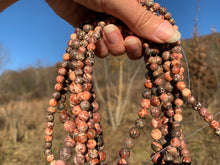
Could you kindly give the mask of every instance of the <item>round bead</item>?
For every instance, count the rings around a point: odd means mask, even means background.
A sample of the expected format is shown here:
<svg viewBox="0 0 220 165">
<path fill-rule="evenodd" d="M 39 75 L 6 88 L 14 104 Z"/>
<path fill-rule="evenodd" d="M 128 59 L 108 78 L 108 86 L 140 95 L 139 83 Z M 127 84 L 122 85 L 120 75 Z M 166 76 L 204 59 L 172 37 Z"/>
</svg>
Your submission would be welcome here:
<svg viewBox="0 0 220 165">
<path fill-rule="evenodd" d="M 147 89 L 143 90 L 142 94 L 143 98 L 148 99 L 151 97 L 151 90 Z"/>
<path fill-rule="evenodd" d="M 46 135 L 45 138 L 46 143 L 47 142 L 51 142 L 53 138 L 51 135 Z"/>
<path fill-rule="evenodd" d="M 55 106 L 57 105 L 57 100 L 53 98 L 49 100 L 49 105 L 54 107 Z"/>
<path fill-rule="evenodd" d="M 89 118 L 89 113 L 86 111 L 80 111 L 78 115 L 79 119 L 83 121 L 87 121 Z"/>
<path fill-rule="evenodd" d="M 196 101 L 194 96 L 189 96 L 187 100 L 188 103 L 193 105 L 197 102 Z"/>
<path fill-rule="evenodd" d="M 61 149 L 60 154 L 60 158 L 63 160 L 69 160 L 71 157 L 72 156 L 72 152 L 70 148 L 66 147 L 65 147 Z"/>
<path fill-rule="evenodd" d="M 118 160 L 118 161 L 117 165 L 127 165 L 127 161 L 125 159 L 122 159 Z"/>
<path fill-rule="evenodd" d="M 153 129 L 151 132 L 151 136 L 154 140 L 158 140 L 161 139 L 162 135 L 161 131 L 158 129 Z"/>
<path fill-rule="evenodd" d="M 176 147 L 168 146 L 167 148 L 167 152 L 172 155 L 176 155 L 177 153 L 178 152 Z"/>
<path fill-rule="evenodd" d="M 75 138 L 76 141 L 80 143 L 86 143 L 87 141 L 87 135 L 84 133 L 79 133 Z"/>
<path fill-rule="evenodd" d="M 98 151 L 98 153 L 100 161 L 104 161 L 106 158 L 106 156 L 104 152 L 102 151 Z"/>
<path fill-rule="evenodd" d="M 77 122 L 77 127 L 80 132 L 86 132 L 86 131 L 88 128 L 88 126 L 86 122 L 82 121 L 81 120 L 78 124 Z"/>
<path fill-rule="evenodd" d="M 160 117 L 161 113 L 161 110 L 157 107 L 152 107 L 150 110 L 151 116 L 154 117 Z"/>
<path fill-rule="evenodd" d="M 98 157 L 98 151 L 97 150 L 93 148 L 94 149 L 88 149 L 88 153 L 89 157 L 93 159 Z"/>
<path fill-rule="evenodd" d="M 54 159 L 54 155 L 52 154 L 47 156 L 47 160 L 48 162 L 52 162 Z"/>
<path fill-rule="evenodd" d="M 97 112 L 95 113 L 93 113 L 93 117 L 92 117 L 95 123 L 99 123 L 101 120 L 101 115 Z"/>
<path fill-rule="evenodd" d="M 86 145 L 81 143 L 77 142 L 75 148 L 76 153 L 82 154 L 86 153 L 87 147 L 86 149 Z"/>
<path fill-rule="evenodd" d="M 174 120 L 177 122 L 181 122 L 182 120 L 182 115 L 180 114 L 175 114 L 174 116 Z"/>
<path fill-rule="evenodd" d="M 149 109 L 150 107 L 150 100 L 146 99 L 142 99 L 141 103 L 141 107 L 145 109 Z"/>
<path fill-rule="evenodd" d="M 183 157 L 182 163 L 183 162 L 184 163 L 191 164 L 191 159 L 188 157 Z"/>
<path fill-rule="evenodd" d="M 181 92 L 183 97 L 187 98 L 191 96 L 191 90 L 187 88 L 184 88 Z"/>
<path fill-rule="evenodd" d="M 206 108 L 202 107 L 199 111 L 199 114 L 204 117 L 204 116 L 208 115 L 208 110 Z"/>
<path fill-rule="evenodd" d="M 81 109 L 85 111 L 88 111 L 89 110 L 91 106 L 89 102 L 87 101 L 82 101 L 80 104 Z"/>
<path fill-rule="evenodd" d="M 159 152 L 162 148 L 163 150 L 163 147 L 160 143 L 156 142 L 152 142 L 151 145 L 152 150 L 156 152 Z"/>
<path fill-rule="evenodd" d="M 50 149 L 51 149 L 52 145 L 52 143 L 50 142 L 45 142 L 45 146 L 44 144 L 45 148 Z"/>
<path fill-rule="evenodd" d="M 176 85 L 177 89 L 182 90 L 186 87 L 185 83 L 182 81 L 180 81 L 176 83 Z"/>
<path fill-rule="evenodd" d="M 219 136 L 220 136 L 220 128 L 217 128 L 215 132 L 216 135 Z"/>
<path fill-rule="evenodd" d="M 167 162 L 172 162 L 173 160 L 173 156 L 171 154 L 167 153 L 163 156 L 164 161 Z"/>
<path fill-rule="evenodd" d="M 93 119 L 89 119 L 89 121 L 87 123 L 89 128 L 94 128 L 95 122 Z"/>
<path fill-rule="evenodd" d="M 66 112 L 61 112 L 60 117 L 59 115 L 59 120 L 63 123 L 69 120 L 70 117 L 68 113 Z"/>
<path fill-rule="evenodd" d="M 119 154 L 122 159 L 126 159 L 130 157 L 130 151 L 129 150 L 125 148 L 121 148 L 119 152 Z"/>
<path fill-rule="evenodd" d="M 138 118 L 137 120 L 136 118 L 135 125 L 136 127 L 140 129 L 144 128 L 145 124 L 144 125 L 144 120 L 140 118 Z"/>
<path fill-rule="evenodd" d="M 140 136 L 140 133 L 138 128 L 134 127 L 132 128 L 131 128 L 129 132 L 130 132 L 130 137 L 134 139 Z"/>
<path fill-rule="evenodd" d="M 81 165 L 85 163 L 85 156 L 79 153 L 76 153 L 74 156 L 74 163 L 77 165 Z"/>
<path fill-rule="evenodd" d="M 126 146 L 128 149 L 132 149 L 134 146 L 135 145 L 133 139 L 131 138 L 126 138 L 125 141 Z"/>
<path fill-rule="evenodd" d="M 48 135 L 52 135 L 53 133 L 53 129 L 49 128 L 46 128 L 45 132 L 47 136 Z"/>
<path fill-rule="evenodd" d="M 184 147 L 181 151 L 181 155 L 184 157 L 188 157 L 189 155 L 189 150 L 185 148 Z"/>
<path fill-rule="evenodd" d="M 71 120 L 69 120 L 65 122 L 64 125 L 64 130 L 69 133 L 72 133 L 73 132 L 75 128 L 75 123 Z"/>
<path fill-rule="evenodd" d="M 148 89 L 151 89 L 153 86 L 152 82 L 150 81 L 152 80 L 146 80 L 144 85 L 146 85 L 144 86 Z"/>
<path fill-rule="evenodd" d="M 153 96 L 150 101 L 151 105 L 155 106 L 156 107 L 160 106 L 160 102 L 159 97 L 155 96 Z"/>
<path fill-rule="evenodd" d="M 161 128 L 162 124 L 161 120 L 159 118 L 155 118 L 151 120 L 151 126 L 154 128 Z"/>
<path fill-rule="evenodd" d="M 76 140 L 72 139 L 69 135 L 65 137 L 64 141 L 64 145 L 67 147 L 74 147 L 75 145 L 75 141 Z"/>
<path fill-rule="evenodd" d="M 89 141 L 88 139 L 87 146 L 89 149 L 92 149 L 96 147 L 96 141 L 92 139 L 90 139 Z"/>
<path fill-rule="evenodd" d="M 171 139 L 171 146 L 175 147 L 179 147 L 180 146 L 180 142 L 179 138 L 175 137 Z"/>
<path fill-rule="evenodd" d="M 145 119 L 148 117 L 149 113 L 146 109 L 141 109 L 140 111 L 139 109 L 138 115 L 140 118 Z"/>
<path fill-rule="evenodd" d="M 177 98 L 174 100 L 174 104 L 177 106 L 183 106 L 184 103 L 182 99 Z"/>
<path fill-rule="evenodd" d="M 218 129 L 219 125 L 218 121 L 214 120 L 210 122 L 210 127 L 214 129 Z"/>
</svg>

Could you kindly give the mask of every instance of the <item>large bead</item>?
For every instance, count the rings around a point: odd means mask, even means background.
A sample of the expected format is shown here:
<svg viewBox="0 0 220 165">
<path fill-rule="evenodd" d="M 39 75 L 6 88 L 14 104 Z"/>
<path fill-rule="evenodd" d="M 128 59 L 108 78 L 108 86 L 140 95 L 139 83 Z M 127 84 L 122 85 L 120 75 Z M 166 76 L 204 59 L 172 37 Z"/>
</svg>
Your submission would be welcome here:
<svg viewBox="0 0 220 165">
<path fill-rule="evenodd" d="M 73 132 L 75 128 L 75 123 L 71 120 L 69 120 L 65 122 L 64 125 L 64 130 L 69 133 L 72 133 Z"/>
<path fill-rule="evenodd" d="M 67 147 L 74 147 L 75 145 L 75 140 L 68 135 L 68 136 L 65 137 L 64 141 L 64 145 Z"/>
<path fill-rule="evenodd" d="M 161 139 L 162 135 L 161 131 L 158 129 L 153 129 L 151 132 L 151 136 L 154 140 L 158 140 Z"/>
<path fill-rule="evenodd" d="M 148 117 L 149 113 L 146 109 L 141 109 L 140 111 L 139 109 L 138 115 L 140 118 L 145 119 Z"/>
<path fill-rule="evenodd" d="M 74 156 L 74 163 L 77 165 L 83 165 L 85 162 L 85 156 L 79 153 L 76 153 Z"/>
<path fill-rule="evenodd" d="M 80 143 L 86 143 L 87 141 L 87 135 L 84 133 L 79 133 L 75 138 L 76 141 Z"/>
<path fill-rule="evenodd" d="M 87 148 L 85 144 L 79 143 L 77 141 L 75 148 L 76 153 L 78 153 L 82 154 L 86 153 Z"/>
<path fill-rule="evenodd" d="M 100 161 L 104 161 L 106 158 L 106 156 L 104 152 L 102 151 L 98 151 L 98 153 Z"/>
<path fill-rule="evenodd" d="M 162 148 L 163 150 L 163 146 L 157 142 L 152 142 L 151 145 L 152 150 L 156 152 L 159 152 Z"/>
</svg>

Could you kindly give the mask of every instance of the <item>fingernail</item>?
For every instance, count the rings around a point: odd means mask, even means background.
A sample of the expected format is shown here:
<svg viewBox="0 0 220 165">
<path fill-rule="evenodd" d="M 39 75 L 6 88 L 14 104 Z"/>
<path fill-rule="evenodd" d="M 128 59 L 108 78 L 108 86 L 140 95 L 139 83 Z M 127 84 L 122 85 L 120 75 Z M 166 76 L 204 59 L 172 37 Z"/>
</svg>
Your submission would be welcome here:
<svg viewBox="0 0 220 165">
<path fill-rule="evenodd" d="M 126 40 L 125 41 L 125 46 L 130 48 L 128 49 L 134 53 L 138 51 L 139 51 L 139 43 L 136 38 L 130 38 Z"/>
<path fill-rule="evenodd" d="M 106 36 L 107 42 L 109 42 L 111 44 L 115 44 L 119 41 L 119 37 L 117 33 L 117 30 L 114 25 L 110 24 L 106 26 L 105 26 L 103 30 L 104 30 L 105 38 Z"/>
<path fill-rule="evenodd" d="M 178 41 L 181 37 L 181 35 L 179 31 L 178 30 L 174 30 L 176 29 L 167 21 L 164 21 L 156 30 L 154 35 L 159 39 L 168 43 L 172 43 Z"/>
</svg>

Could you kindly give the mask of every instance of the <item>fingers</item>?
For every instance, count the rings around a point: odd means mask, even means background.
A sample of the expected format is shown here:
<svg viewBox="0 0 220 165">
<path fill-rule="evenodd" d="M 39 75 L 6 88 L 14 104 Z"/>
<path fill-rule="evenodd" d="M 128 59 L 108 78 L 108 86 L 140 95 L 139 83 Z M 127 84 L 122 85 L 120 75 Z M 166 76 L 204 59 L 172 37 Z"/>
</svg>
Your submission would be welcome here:
<svg viewBox="0 0 220 165">
<path fill-rule="evenodd" d="M 127 54 L 129 58 L 134 60 L 137 59 L 141 58 L 142 54 L 142 46 L 141 42 L 137 37 L 133 36 L 129 36 L 125 38 L 125 45 Z"/>
</svg>

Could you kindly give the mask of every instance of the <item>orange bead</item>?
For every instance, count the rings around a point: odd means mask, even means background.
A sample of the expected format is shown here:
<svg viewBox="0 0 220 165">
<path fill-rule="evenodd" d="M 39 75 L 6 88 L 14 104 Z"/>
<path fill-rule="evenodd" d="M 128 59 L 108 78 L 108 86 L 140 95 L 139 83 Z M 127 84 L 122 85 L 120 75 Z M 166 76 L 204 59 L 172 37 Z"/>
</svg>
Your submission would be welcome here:
<svg viewBox="0 0 220 165">
<path fill-rule="evenodd" d="M 64 125 L 64 130 L 69 133 L 72 133 L 73 132 L 75 128 L 75 123 L 71 120 L 69 120 L 65 122 Z"/>
<path fill-rule="evenodd" d="M 151 132 L 151 136 L 154 140 L 158 140 L 161 139 L 162 135 L 161 131 L 158 129 L 153 129 Z"/>
<path fill-rule="evenodd" d="M 57 105 L 57 100 L 53 98 L 49 100 L 49 105 L 54 107 L 55 106 Z"/>
<path fill-rule="evenodd" d="M 97 48 L 96 47 L 94 43 L 89 43 L 87 47 L 87 50 L 89 51 L 93 51 Z"/>
<path fill-rule="evenodd" d="M 150 100 L 146 99 L 143 99 L 141 102 L 141 107 L 145 109 L 149 109 L 150 107 Z"/>
<path fill-rule="evenodd" d="M 149 113 L 146 109 L 141 109 L 140 111 L 139 109 L 138 115 L 140 118 L 145 119 L 148 117 Z"/>
<path fill-rule="evenodd" d="M 48 135 L 52 135 L 53 133 L 53 129 L 49 128 L 46 128 L 45 132 L 47 136 Z"/>
<path fill-rule="evenodd" d="M 72 81 L 74 81 L 76 77 L 75 73 L 73 72 L 75 71 L 73 71 L 69 73 L 69 79 Z"/>
<path fill-rule="evenodd" d="M 64 55 L 63 53 L 63 58 L 65 61 L 69 61 L 70 59 L 70 54 L 69 53 L 65 53 Z"/>
<path fill-rule="evenodd" d="M 152 82 L 150 81 L 152 80 L 146 80 L 145 83 L 145 87 L 149 89 L 151 89 L 153 86 Z"/>
<path fill-rule="evenodd" d="M 54 155 L 52 154 L 53 155 L 48 155 L 47 157 L 47 161 L 50 162 L 52 162 L 54 159 Z"/>
<path fill-rule="evenodd" d="M 180 114 L 175 114 L 174 116 L 174 120 L 177 122 L 181 122 L 182 120 L 182 115 Z"/>
<path fill-rule="evenodd" d="M 184 88 L 181 92 L 183 97 L 188 98 L 190 95 L 191 97 L 191 90 L 187 88 Z"/>
<path fill-rule="evenodd" d="M 171 76 L 170 72 L 166 72 L 164 75 L 165 80 L 169 82 L 173 80 L 173 78 Z"/>
<path fill-rule="evenodd" d="M 53 138 L 51 135 L 46 135 L 45 138 L 46 143 L 47 142 L 51 142 Z"/>
<path fill-rule="evenodd" d="M 186 87 L 184 82 L 183 81 L 179 81 L 179 83 L 178 81 L 176 85 L 177 89 L 182 90 Z"/>
<path fill-rule="evenodd" d="M 89 141 L 88 139 L 87 146 L 89 149 L 92 149 L 96 147 L 96 141 L 92 139 L 90 139 Z"/>
</svg>

